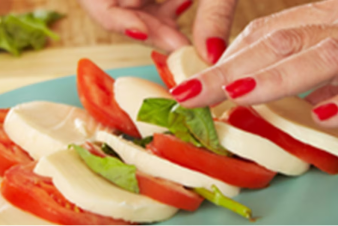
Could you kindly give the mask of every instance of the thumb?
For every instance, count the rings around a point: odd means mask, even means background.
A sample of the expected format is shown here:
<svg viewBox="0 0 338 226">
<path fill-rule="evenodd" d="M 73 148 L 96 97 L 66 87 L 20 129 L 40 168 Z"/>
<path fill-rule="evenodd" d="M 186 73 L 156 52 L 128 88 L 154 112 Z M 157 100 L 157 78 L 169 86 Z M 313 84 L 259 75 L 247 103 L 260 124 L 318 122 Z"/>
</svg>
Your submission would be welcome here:
<svg viewBox="0 0 338 226">
<path fill-rule="evenodd" d="M 202 59 L 211 64 L 215 64 L 219 59 L 223 53 L 226 49 L 232 23 L 237 0 L 200 0 L 194 26 L 193 33 L 194 43 L 198 52 L 202 58 Z"/>
</svg>

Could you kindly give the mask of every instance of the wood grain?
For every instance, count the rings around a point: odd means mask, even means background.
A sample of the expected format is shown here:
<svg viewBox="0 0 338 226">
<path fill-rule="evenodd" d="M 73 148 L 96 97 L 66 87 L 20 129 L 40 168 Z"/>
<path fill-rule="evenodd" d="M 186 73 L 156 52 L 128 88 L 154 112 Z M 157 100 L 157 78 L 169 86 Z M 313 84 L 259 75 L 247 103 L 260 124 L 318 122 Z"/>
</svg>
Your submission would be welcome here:
<svg viewBox="0 0 338 226">
<path fill-rule="evenodd" d="M 16 58 L 4 53 L 0 54 L 0 93 L 30 84 L 76 73 L 76 66 L 79 59 L 85 57 L 90 58 L 100 66 L 105 69 L 120 67 L 126 67 L 151 64 L 150 55 L 151 49 L 140 45 L 135 41 L 118 34 L 105 31 L 99 25 L 92 21 L 79 5 L 76 0 L 0 0 L 0 16 L 11 12 L 18 13 L 26 12 L 38 9 L 56 10 L 67 15 L 67 17 L 56 24 L 53 28 L 61 37 L 61 41 L 50 42 L 47 48 L 38 52 L 28 52 L 24 54 L 19 58 Z M 286 8 L 305 3 L 314 2 L 314 0 L 239 0 L 231 35 L 231 40 L 252 20 L 281 10 Z M 198 1 L 195 1 L 193 7 L 186 12 L 178 21 L 181 31 L 190 37 L 195 13 L 198 6 Z"/>
<path fill-rule="evenodd" d="M 6 14 L 10 12 L 15 12 L 19 13 L 24 12 L 31 11 L 35 9 L 43 9 L 56 10 L 66 14 L 67 18 L 55 25 L 54 28 L 61 36 L 61 40 L 50 44 L 50 47 L 68 47 L 89 46 L 107 44 L 136 43 L 134 41 L 119 34 L 108 32 L 103 29 L 97 24 L 93 22 L 80 6 L 76 0 L 0 0 L 0 15 Z M 238 6 L 236 11 L 235 18 L 231 34 L 231 40 L 253 19 L 260 17 L 294 6 L 311 2 L 315 2 L 315 0 L 239 0 Z M 195 1 L 193 7 L 186 12 L 179 20 L 179 26 L 182 31 L 189 36 L 190 36 L 195 13 L 198 5 L 198 1 Z"/>
</svg>

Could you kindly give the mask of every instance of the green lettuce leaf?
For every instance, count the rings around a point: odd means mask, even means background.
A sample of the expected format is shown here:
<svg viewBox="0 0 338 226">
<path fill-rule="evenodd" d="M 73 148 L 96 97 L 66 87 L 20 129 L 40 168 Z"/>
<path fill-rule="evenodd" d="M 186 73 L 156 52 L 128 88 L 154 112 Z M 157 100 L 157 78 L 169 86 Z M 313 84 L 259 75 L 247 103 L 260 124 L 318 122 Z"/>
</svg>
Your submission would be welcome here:
<svg viewBox="0 0 338 226">
<path fill-rule="evenodd" d="M 134 193 L 139 193 L 138 182 L 136 178 L 136 167 L 132 165 L 128 165 L 124 163 L 118 159 L 113 157 L 108 157 L 102 158 L 92 154 L 84 148 L 76 145 L 70 145 L 70 147 L 75 149 L 79 155 L 91 170 L 105 178 L 113 183 L 119 187 Z"/>
<path fill-rule="evenodd" d="M 210 110 L 209 108 L 202 108 L 188 109 L 181 106 L 175 101 L 173 100 L 161 98 L 151 98 L 144 101 L 138 114 L 137 120 L 149 123 L 167 128 L 170 132 L 183 141 L 191 143 L 198 147 L 204 147 L 213 152 L 220 155 L 231 155 L 228 151 L 223 148 L 219 142 Z"/>
<path fill-rule="evenodd" d="M 205 198 L 207 200 L 215 204 L 215 205 L 223 207 L 232 211 L 246 218 L 251 221 L 253 221 L 256 219 L 252 217 L 252 213 L 251 209 L 238 202 L 227 197 L 223 195 L 219 189 L 214 185 L 213 184 L 212 189 L 214 191 L 210 191 L 204 188 L 194 188 L 193 190 L 198 194 Z"/>
<path fill-rule="evenodd" d="M 54 22 L 63 17 L 64 16 L 56 12 L 42 11 L 38 11 L 36 12 L 18 15 L 11 14 L 4 16 L 0 17 L 0 25 L 1 29 L 0 36 L 0 48 L 5 50 L 15 55 L 19 55 L 23 50 L 31 48 L 38 50 L 44 47 L 47 41 L 47 36 L 55 40 L 59 39 L 58 35 L 51 31 L 48 27 L 48 25 Z"/>
</svg>

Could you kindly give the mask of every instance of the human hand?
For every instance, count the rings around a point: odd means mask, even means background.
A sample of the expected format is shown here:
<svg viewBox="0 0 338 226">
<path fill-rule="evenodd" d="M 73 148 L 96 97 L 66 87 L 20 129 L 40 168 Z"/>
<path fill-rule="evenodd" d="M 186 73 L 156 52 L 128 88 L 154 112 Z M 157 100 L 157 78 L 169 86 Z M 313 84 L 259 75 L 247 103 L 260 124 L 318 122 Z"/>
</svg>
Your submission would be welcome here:
<svg viewBox="0 0 338 226">
<path fill-rule="evenodd" d="M 162 3 L 158 3 L 154 0 L 78 0 L 81 4 L 98 23 L 102 25 L 105 29 L 121 33 L 150 45 L 157 47 L 168 52 L 172 51 L 190 43 L 187 37 L 179 31 L 176 19 L 194 2 L 191 0 L 167 0 Z M 203 59 L 211 64 L 216 63 L 226 49 L 226 45 L 230 30 L 235 7 L 237 0 L 200 0 L 194 25 L 193 32 L 193 37 L 196 48 Z"/>
<path fill-rule="evenodd" d="M 253 21 L 233 43 L 215 66 L 197 75 L 173 89 L 172 93 L 181 104 L 187 107 L 198 107 L 212 105 L 228 98 L 241 105 L 249 105 L 262 103 L 297 94 L 320 87 L 319 89 L 309 96 L 308 100 L 315 104 L 313 117 L 316 122 L 324 126 L 333 127 L 338 127 L 338 95 L 338 87 L 333 86 L 338 84 L 338 27 L 337 23 L 338 16 L 335 11 L 338 6 L 338 0 L 328 0 L 287 10 L 280 13 Z"/>
</svg>

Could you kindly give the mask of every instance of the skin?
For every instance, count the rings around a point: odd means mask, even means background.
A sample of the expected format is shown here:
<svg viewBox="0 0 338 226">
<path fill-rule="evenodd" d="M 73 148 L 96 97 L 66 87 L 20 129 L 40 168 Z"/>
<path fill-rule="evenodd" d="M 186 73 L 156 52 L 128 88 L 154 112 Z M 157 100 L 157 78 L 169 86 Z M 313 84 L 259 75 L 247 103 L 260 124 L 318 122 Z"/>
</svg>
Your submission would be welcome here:
<svg viewBox="0 0 338 226">
<path fill-rule="evenodd" d="M 334 103 L 338 106 L 338 23 L 338 15 L 336 11 L 338 4 L 338 0 L 326 0 L 289 9 L 251 22 L 234 41 L 215 66 L 192 77 L 199 80 L 202 84 L 202 92 L 198 95 L 181 103 L 187 107 L 196 107 L 209 106 L 231 98 L 224 88 L 241 78 L 253 78 L 256 82 L 256 87 L 251 91 L 232 100 L 241 105 L 247 105 L 258 104 L 298 94 L 309 90 L 316 89 L 307 99 L 315 108 L 328 103 Z M 333 127 L 338 127 L 338 115 L 322 121 L 313 113 L 313 120 L 322 126 Z"/>
<path fill-rule="evenodd" d="M 172 0 L 160 1 L 163 3 L 156 3 L 159 1 L 151 0 L 78 0 L 79 2 L 92 18 L 107 30 L 124 34 L 126 30 L 130 29 L 137 30 L 149 36 L 144 43 L 161 49 L 170 52 L 184 46 L 192 43 L 185 35 L 180 32 L 176 20 L 180 16 L 176 14 L 176 9 L 189 0 Z M 222 38 L 227 42 L 229 35 L 237 0 L 199 0 L 197 12 L 193 29 L 193 42 L 197 49 L 199 54 L 206 62 L 210 61 L 207 50 L 206 39 L 214 37 Z M 222 21 L 221 25 L 218 21 Z"/>
</svg>

